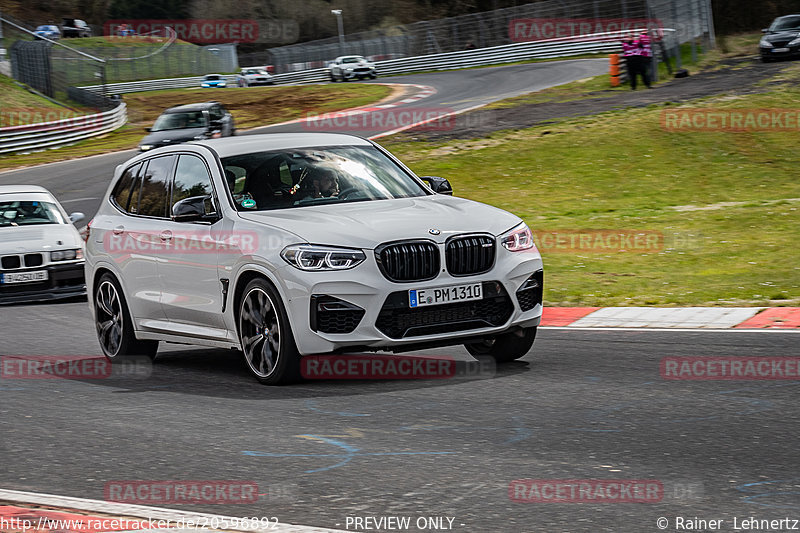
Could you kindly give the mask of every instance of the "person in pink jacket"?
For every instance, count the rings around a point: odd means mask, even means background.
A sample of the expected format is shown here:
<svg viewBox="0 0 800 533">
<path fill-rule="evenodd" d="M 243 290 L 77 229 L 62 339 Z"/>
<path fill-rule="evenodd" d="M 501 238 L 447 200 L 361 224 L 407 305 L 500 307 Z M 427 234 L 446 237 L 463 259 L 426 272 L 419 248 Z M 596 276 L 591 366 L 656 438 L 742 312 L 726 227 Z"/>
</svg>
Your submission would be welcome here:
<svg viewBox="0 0 800 533">
<path fill-rule="evenodd" d="M 639 49 L 638 60 L 639 64 L 637 73 L 640 74 L 644 83 L 647 88 L 652 88 L 650 78 L 650 69 L 653 55 L 652 48 L 651 39 L 647 32 L 642 32 L 638 39 L 635 43 Z M 635 89 L 635 81 L 631 84 Z"/>
</svg>

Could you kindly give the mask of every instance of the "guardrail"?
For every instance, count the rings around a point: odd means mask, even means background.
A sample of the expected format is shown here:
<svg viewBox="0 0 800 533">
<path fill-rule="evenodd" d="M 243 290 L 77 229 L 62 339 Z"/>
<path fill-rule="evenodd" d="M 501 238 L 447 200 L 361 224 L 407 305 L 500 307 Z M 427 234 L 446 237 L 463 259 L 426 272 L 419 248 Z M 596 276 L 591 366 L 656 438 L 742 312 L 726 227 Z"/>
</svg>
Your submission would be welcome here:
<svg viewBox="0 0 800 533">
<path fill-rule="evenodd" d="M 127 111 L 126 104 L 121 103 L 116 107 L 109 111 L 91 115 L 85 115 L 54 121 L 0 128 L 0 154 L 20 152 L 59 147 L 92 137 L 104 134 L 119 128 L 127 122 Z"/>
<path fill-rule="evenodd" d="M 553 39 L 541 41 L 516 43 L 492 47 L 378 61 L 376 64 L 378 75 L 399 74 L 425 70 L 448 70 L 535 59 L 566 57 L 578 55 L 619 51 L 622 37 L 628 35 L 630 31 L 591 34 L 563 39 Z M 115 94 L 173 88 L 198 87 L 203 80 L 202 76 L 195 77 L 177 78 L 108 84 L 104 87 L 109 94 Z M 328 68 L 317 68 L 308 70 L 273 75 L 275 83 L 296 84 L 321 82 L 329 80 Z M 103 90 L 102 85 L 81 87 L 95 92 Z M 229 86 L 235 85 L 236 79 L 235 75 L 228 75 Z"/>
<path fill-rule="evenodd" d="M 192 76 L 194 77 L 173 78 L 139 81 L 115 83 L 110 83 L 105 85 L 105 90 L 107 94 L 120 94 L 153 90 L 184 88 L 194 87 L 199 88 L 204 80 L 204 76 Z M 82 86 L 79 88 L 95 92 L 102 92 L 104 89 L 103 85 Z M 223 75 L 229 86 L 235 86 L 237 82 L 236 75 Z"/>
</svg>

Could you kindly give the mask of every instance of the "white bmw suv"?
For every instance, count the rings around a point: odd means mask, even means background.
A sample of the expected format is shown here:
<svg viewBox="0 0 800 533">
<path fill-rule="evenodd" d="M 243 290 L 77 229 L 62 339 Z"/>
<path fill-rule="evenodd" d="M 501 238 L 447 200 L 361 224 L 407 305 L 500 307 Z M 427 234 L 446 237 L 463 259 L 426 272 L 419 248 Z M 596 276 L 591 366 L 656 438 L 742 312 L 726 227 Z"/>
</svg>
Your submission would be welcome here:
<svg viewBox="0 0 800 533">
<path fill-rule="evenodd" d="M 484 204 L 451 196 L 450 184 L 442 178 L 418 177 L 379 145 L 358 137 L 339 134 L 300 133 L 259 135 L 201 141 L 157 149 L 137 156 L 119 167 L 97 214 L 90 223 L 86 249 L 86 281 L 100 345 L 111 360 L 131 355 L 155 356 L 159 340 L 240 349 L 252 374 L 265 385 L 297 380 L 301 356 L 369 350 L 397 352 L 463 343 L 471 354 L 503 362 L 520 358 L 530 351 L 542 313 L 543 264 L 527 226 L 517 216 Z"/>
</svg>

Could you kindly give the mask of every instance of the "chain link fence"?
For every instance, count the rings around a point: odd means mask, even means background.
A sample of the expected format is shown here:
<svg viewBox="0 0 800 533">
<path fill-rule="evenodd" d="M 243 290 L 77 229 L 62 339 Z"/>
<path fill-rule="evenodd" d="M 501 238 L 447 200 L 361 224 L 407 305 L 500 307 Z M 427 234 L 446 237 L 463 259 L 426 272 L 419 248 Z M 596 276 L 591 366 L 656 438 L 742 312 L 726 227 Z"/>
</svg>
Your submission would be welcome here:
<svg viewBox="0 0 800 533">
<path fill-rule="evenodd" d="M 183 76 L 195 76 L 213 73 L 229 73 L 238 70 L 238 61 L 235 44 L 201 46 L 185 43 L 176 43 L 165 37 L 148 36 L 144 38 L 137 37 L 115 38 L 114 46 L 78 47 L 40 40 L 18 40 L 10 48 L 11 71 L 14 78 L 49 97 L 64 100 L 68 98 L 70 87 Z"/>
<path fill-rule="evenodd" d="M 157 53 L 144 57 L 155 49 L 139 46 L 123 46 L 96 48 L 81 48 L 81 51 L 106 60 L 105 65 L 78 55 L 66 49 L 56 47 L 52 49 L 52 71 L 53 84 L 56 90 L 64 90 L 68 87 L 140 80 L 234 72 L 238 67 L 235 44 L 204 46 L 189 45 L 181 43 L 169 46 Z"/>
<path fill-rule="evenodd" d="M 337 56 L 350 54 L 367 56 L 376 61 L 503 45 L 516 42 L 580 36 L 600 32 L 643 27 L 676 29 L 666 36 L 670 46 L 701 39 L 704 46 L 714 46 L 714 34 L 710 0 L 544 0 L 540 2 L 508 8 L 345 35 L 343 44 L 335 37 L 275 48 L 260 53 L 242 54 L 239 59 L 243 65 L 273 64 L 277 73 L 283 73 L 323 67 Z M 343 15 L 346 28 L 346 11 Z"/>
</svg>

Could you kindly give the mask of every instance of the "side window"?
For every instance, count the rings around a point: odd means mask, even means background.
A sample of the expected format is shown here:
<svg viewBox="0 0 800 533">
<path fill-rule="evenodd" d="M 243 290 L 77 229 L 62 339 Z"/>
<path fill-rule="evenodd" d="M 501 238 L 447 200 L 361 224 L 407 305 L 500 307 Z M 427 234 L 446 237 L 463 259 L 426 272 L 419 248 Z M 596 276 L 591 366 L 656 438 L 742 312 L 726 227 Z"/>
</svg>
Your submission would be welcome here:
<svg viewBox="0 0 800 533">
<path fill-rule="evenodd" d="M 169 180 L 174 163 L 175 156 L 164 156 L 151 159 L 143 176 L 140 194 L 138 214 L 146 216 L 161 217 L 166 217 L 166 208 L 168 196 L 168 186 Z"/>
<path fill-rule="evenodd" d="M 209 172 L 204 162 L 201 158 L 191 155 L 180 155 L 178 160 L 172 192 L 171 213 L 176 203 L 186 198 L 213 196 L 213 189 Z"/>
<path fill-rule="evenodd" d="M 129 168 L 127 168 L 111 193 L 111 201 L 124 211 L 129 211 L 129 205 L 139 171 L 143 164 L 139 163 Z M 137 196 L 135 204 L 138 203 L 138 194 Z M 134 209 L 137 207 L 134 204 Z M 138 189 L 135 190 L 138 193 Z"/>
<path fill-rule="evenodd" d="M 239 194 L 243 192 L 246 180 L 247 171 L 241 167 L 231 165 L 227 165 L 225 168 L 225 176 L 229 189 L 232 194 Z"/>
<path fill-rule="evenodd" d="M 224 114 L 220 106 L 214 106 L 209 109 L 210 119 L 213 121 L 221 120 L 223 118 Z"/>
<path fill-rule="evenodd" d="M 280 180 L 284 185 L 291 187 L 293 184 L 293 180 L 291 172 L 287 163 L 285 161 L 281 163 L 279 168 Z"/>
</svg>

